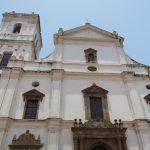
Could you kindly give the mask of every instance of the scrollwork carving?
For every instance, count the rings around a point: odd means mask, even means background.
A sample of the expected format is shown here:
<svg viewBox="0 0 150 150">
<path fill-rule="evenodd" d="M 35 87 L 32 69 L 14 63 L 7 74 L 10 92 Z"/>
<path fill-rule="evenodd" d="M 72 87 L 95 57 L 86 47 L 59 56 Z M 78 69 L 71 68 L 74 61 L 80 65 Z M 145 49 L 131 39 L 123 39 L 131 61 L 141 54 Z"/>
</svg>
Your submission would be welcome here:
<svg viewBox="0 0 150 150">
<path fill-rule="evenodd" d="M 35 139 L 35 136 L 28 131 L 30 130 L 27 130 L 26 133 L 22 134 L 18 137 L 18 138 L 17 140 L 16 135 L 13 137 L 12 144 L 9 145 L 10 149 L 13 150 L 19 150 L 17 149 L 21 150 L 25 150 L 27 149 L 34 150 L 39 150 L 42 146 L 40 138 L 40 137 L 39 135 L 37 139 Z"/>
</svg>

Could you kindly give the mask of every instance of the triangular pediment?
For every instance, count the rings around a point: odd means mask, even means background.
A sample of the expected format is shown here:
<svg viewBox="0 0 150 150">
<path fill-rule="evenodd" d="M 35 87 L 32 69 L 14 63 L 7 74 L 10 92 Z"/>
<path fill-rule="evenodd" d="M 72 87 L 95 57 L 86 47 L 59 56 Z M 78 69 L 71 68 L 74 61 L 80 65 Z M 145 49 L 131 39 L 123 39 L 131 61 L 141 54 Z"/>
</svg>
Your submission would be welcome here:
<svg viewBox="0 0 150 150">
<path fill-rule="evenodd" d="M 115 33 L 117 32 L 112 33 L 99 28 L 90 24 L 91 23 L 86 23 L 85 25 L 69 30 L 63 32 L 62 36 L 65 37 L 80 38 L 96 38 L 100 39 L 107 40 L 117 39 L 119 36 Z M 121 36 L 120 38 L 122 38 Z"/>
<path fill-rule="evenodd" d="M 107 94 L 108 92 L 108 91 L 98 86 L 94 83 L 93 85 L 81 91 L 85 94 L 89 94 L 91 93 L 94 94 L 92 93 L 97 94 Z"/>
<path fill-rule="evenodd" d="M 35 96 L 44 97 L 45 95 L 37 90 L 35 89 L 33 89 L 23 94 L 24 97 L 26 97 L 29 96 L 27 97 L 32 96 L 30 97 Z"/>
</svg>

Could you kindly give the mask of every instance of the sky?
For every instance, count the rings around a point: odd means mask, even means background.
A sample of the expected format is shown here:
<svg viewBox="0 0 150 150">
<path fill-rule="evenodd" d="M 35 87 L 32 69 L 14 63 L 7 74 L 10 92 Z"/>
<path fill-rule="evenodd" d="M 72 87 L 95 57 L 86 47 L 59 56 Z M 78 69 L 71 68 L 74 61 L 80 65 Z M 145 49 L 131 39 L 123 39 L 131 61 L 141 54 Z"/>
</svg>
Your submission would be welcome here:
<svg viewBox="0 0 150 150">
<path fill-rule="evenodd" d="M 30 13 L 34 12 L 40 15 L 41 29 L 42 33 L 43 47 L 40 54 L 40 58 L 46 57 L 48 55 L 54 50 L 53 36 L 54 32 L 55 34 L 61 26 L 65 30 L 71 29 L 85 24 L 88 20 L 93 25 L 110 32 L 115 31 L 121 36 L 125 38 L 124 45 L 124 49 L 127 55 L 128 55 L 133 59 L 143 64 L 150 65 L 150 45 L 149 47 L 150 41 L 150 0 L 0 0 L 0 14 L 13 11 L 20 13 Z M 0 20 L 2 19 L 2 15 L 0 15 Z"/>
</svg>

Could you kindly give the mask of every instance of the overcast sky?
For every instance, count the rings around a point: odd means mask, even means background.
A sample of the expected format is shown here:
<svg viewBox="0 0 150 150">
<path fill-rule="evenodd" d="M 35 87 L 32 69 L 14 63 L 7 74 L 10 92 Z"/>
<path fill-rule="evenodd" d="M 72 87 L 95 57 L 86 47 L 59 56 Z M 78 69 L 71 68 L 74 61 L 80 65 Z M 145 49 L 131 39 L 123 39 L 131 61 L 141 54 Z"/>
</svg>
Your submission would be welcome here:
<svg viewBox="0 0 150 150">
<path fill-rule="evenodd" d="M 43 47 L 40 54 L 40 59 L 46 56 L 53 51 L 54 47 L 53 40 L 53 34 L 56 33 L 59 27 L 63 27 L 64 30 L 66 30 L 80 26 L 85 24 L 87 19 L 91 24 L 103 29 L 111 32 L 115 30 L 119 33 L 119 35 L 125 38 L 124 45 L 124 49 L 127 54 L 134 59 L 139 62 L 145 64 L 150 65 L 150 45 L 149 47 L 150 41 L 150 0 L 0 0 L 0 13 L 15 11 L 16 12 L 29 13 L 34 12 L 40 15 L 41 22 L 41 26 L 43 42 Z M 0 15 L 0 20 L 2 19 L 2 15 Z"/>
</svg>

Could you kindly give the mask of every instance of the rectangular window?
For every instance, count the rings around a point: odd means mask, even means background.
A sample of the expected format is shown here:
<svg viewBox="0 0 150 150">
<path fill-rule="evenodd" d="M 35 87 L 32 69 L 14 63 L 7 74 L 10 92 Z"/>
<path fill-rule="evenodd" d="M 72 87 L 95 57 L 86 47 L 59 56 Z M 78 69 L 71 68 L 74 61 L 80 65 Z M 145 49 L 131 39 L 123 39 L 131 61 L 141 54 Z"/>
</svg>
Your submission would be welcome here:
<svg viewBox="0 0 150 150">
<path fill-rule="evenodd" d="M 12 53 L 13 52 L 4 52 L 0 65 L 0 67 L 6 67 L 11 57 Z"/>
<path fill-rule="evenodd" d="M 94 97 L 90 96 L 89 99 L 90 97 L 90 107 L 91 119 L 103 119 L 103 115 L 102 102 L 101 97 Z"/>
<path fill-rule="evenodd" d="M 38 100 L 27 100 L 26 105 L 24 119 L 36 119 L 37 115 L 38 107 Z"/>
</svg>

